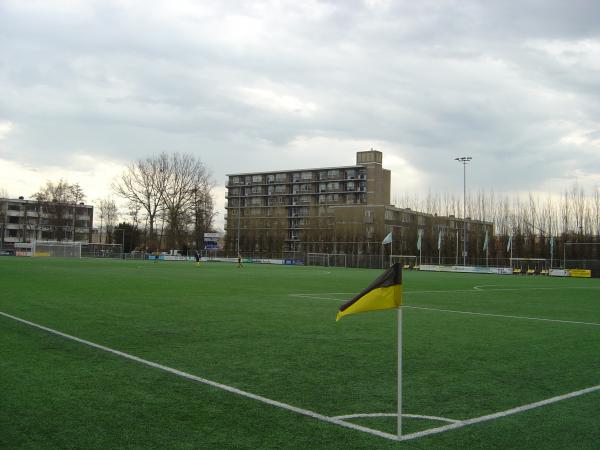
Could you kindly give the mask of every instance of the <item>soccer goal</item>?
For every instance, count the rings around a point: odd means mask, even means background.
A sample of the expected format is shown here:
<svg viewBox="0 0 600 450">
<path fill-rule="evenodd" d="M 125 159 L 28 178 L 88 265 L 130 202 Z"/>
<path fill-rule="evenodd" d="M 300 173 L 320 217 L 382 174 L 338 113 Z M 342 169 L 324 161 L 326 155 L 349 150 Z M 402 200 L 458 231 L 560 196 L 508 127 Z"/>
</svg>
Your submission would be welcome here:
<svg viewBox="0 0 600 450">
<path fill-rule="evenodd" d="M 390 255 L 390 266 L 396 263 L 400 263 L 404 270 L 411 270 L 418 267 L 417 256 L 413 255 Z"/>
<path fill-rule="evenodd" d="M 326 267 L 347 267 L 347 254 L 339 254 L 317 253 L 307 253 L 307 265 L 321 266 Z"/>
<path fill-rule="evenodd" d="M 81 242 L 70 242 L 48 241 L 34 241 L 32 244 L 32 255 L 36 257 L 44 256 L 47 257 L 58 257 L 77 258 L 81 258 Z"/>
<path fill-rule="evenodd" d="M 534 275 L 547 275 L 549 271 L 549 265 L 547 260 L 543 258 L 511 258 L 511 266 L 513 269 L 513 274 Z"/>
</svg>

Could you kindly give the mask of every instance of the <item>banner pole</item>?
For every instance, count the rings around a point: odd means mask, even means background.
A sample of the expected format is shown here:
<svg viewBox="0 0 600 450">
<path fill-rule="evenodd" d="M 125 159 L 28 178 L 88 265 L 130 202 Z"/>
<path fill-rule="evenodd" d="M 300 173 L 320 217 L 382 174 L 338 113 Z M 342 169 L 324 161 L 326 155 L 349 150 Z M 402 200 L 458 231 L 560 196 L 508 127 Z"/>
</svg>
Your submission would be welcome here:
<svg viewBox="0 0 600 450">
<path fill-rule="evenodd" d="M 397 432 L 398 440 L 400 440 L 402 435 L 402 308 L 401 305 L 398 309 L 397 344 L 398 348 L 397 365 L 398 363 L 397 372 L 397 418 Z"/>
</svg>

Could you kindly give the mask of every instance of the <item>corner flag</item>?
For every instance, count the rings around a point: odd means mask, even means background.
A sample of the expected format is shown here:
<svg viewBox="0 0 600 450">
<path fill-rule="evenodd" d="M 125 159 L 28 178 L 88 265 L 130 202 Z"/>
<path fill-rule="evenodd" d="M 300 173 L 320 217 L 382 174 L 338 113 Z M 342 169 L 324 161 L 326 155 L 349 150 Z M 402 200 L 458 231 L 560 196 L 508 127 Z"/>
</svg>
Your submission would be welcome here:
<svg viewBox="0 0 600 450">
<path fill-rule="evenodd" d="M 395 263 L 385 272 L 370 285 L 360 293 L 339 308 L 339 311 L 336 317 L 336 321 L 346 315 L 364 312 L 398 308 L 402 302 L 402 271 L 399 263 Z"/>
<path fill-rule="evenodd" d="M 384 245 L 392 243 L 392 232 L 390 232 L 384 239 L 382 242 L 382 245 Z"/>
</svg>

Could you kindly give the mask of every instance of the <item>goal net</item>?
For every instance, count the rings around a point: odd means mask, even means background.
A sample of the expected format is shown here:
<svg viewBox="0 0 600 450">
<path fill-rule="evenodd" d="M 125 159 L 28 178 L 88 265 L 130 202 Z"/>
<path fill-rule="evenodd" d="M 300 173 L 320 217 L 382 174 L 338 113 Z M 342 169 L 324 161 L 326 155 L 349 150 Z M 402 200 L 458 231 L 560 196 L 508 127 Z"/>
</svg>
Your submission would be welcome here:
<svg viewBox="0 0 600 450">
<path fill-rule="evenodd" d="M 547 274 L 548 270 L 550 266 L 548 262 L 545 258 L 511 258 L 511 266 L 513 269 L 513 273 L 518 274 Z"/>
<path fill-rule="evenodd" d="M 40 257 L 40 256 L 53 257 L 81 258 L 81 242 L 69 242 L 47 241 L 36 241 L 32 243 L 32 252 L 33 256 Z"/>
</svg>

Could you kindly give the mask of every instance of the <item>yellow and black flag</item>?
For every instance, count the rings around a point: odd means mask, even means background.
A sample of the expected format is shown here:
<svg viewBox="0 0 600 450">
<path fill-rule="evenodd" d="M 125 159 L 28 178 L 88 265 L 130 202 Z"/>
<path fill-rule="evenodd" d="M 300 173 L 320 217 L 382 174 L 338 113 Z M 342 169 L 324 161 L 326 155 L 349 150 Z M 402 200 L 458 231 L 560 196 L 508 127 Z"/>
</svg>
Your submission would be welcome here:
<svg viewBox="0 0 600 450">
<path fill-rule="evenodd" d="M 402 303 L 402 270 L 399 263 L 395 263 L 385 272 L 363 291 L 341 306 L 337 315 L 336 321 L 346 315 L 364 312 L 398 308 Z"/>
</svg>

